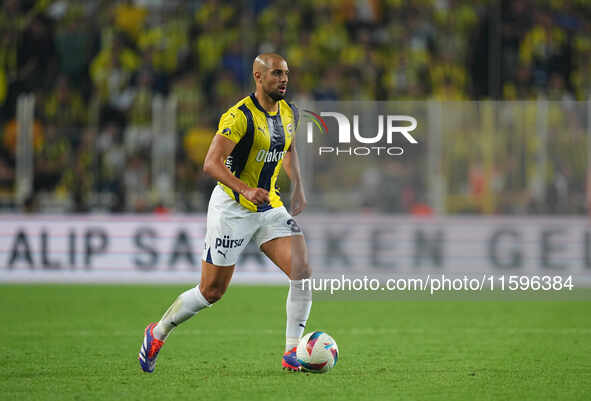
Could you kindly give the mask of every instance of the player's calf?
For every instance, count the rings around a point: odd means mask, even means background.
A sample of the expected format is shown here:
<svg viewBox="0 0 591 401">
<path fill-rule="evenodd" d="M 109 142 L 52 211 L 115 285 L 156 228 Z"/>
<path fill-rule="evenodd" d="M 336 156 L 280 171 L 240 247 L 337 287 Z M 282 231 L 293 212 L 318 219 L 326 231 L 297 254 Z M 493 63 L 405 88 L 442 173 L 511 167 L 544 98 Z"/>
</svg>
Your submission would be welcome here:
<svg viewBox="0 0 591 401">
<path fill-rule="evenodd" d="M 210 287 L 200 288 L 200 290 L 204 298 L 211 304 L 215 303 L 221 299 L 225 292 L 225 288 L 216 287 L 208 286 Z"/>
<path fill-rule="evenodd" d="M 178 296 L 162 317 L 159 322 L 150 324 L 146 327 L 144 338 L 138 357 L 139 362 L 143 371 L 150 373 L 154 370 L 158 354 L 166 339 L 172 330 L 180 324 L 196 314 L 200 310 L 211 305 L 201 293 L 198 287 L 194 287 Z"/>
</svg>

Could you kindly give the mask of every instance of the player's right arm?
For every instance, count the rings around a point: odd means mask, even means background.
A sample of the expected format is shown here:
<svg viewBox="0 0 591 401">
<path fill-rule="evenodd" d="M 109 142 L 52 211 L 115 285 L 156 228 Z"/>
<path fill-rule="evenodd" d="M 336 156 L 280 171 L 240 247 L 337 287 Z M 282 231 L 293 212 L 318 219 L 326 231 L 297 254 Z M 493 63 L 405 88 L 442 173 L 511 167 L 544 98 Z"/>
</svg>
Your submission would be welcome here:
<svg viewBox="0 0 591 401">
<path fill-rule="evenodd" d="M 240 139 L 244 134 L 246 127 L 238 113 L 234 113 L 229 112 L 222 116 L 219 128 L 211 143 L 204 161 L 203 170 L 206 174 L 229 187 L 243 196 L 250 201 L 257 205 L 269 202 L 269 192 L 262 188 L 251 188 L 242 181 L 233 175 L 230 170 L 226 167 L 225 162 Z"/>
</svg>

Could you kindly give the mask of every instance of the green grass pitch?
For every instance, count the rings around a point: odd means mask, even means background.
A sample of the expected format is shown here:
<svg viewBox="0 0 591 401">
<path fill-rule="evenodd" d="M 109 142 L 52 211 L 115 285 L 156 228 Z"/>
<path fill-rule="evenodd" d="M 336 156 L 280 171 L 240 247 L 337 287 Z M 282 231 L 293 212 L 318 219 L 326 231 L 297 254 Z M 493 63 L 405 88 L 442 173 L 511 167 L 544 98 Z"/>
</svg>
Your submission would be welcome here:
<svg viewBox="0 0 591 401">
<path fill-rule="evenodd" d="M 0 316 L 2 337 L 0 343 L 0 400 L 401 400 L 536 400 L 591 400 L 591 302 L 587 296 L 580 299 L 546 297 L 539 300 L 419 298 L 381 299 L 357 299 L 318 297 L 313 307 L 307 330 L 322 329 L 334 337 L 340 348 L 339 362 L 331 372 L 321 375 L 283 372 L 279 367 L 283 349 L 286 287 L 231 286 L 223 300 L 176 329 L 161 352 L 154 374 L 141 373 L 137 357 L 146 324 L 157 319 L 186 286 L 24 285 L 2 285 L 0 289 Z"/>
</svg>

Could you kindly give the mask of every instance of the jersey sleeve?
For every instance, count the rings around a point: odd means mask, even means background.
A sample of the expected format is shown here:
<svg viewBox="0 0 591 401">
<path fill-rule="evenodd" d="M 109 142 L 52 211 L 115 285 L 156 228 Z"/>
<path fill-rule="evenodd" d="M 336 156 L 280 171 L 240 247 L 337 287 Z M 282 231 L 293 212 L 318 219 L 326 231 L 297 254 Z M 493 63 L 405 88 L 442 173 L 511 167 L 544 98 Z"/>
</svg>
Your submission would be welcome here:
<svg viewBox="0 0 591 401">
<path fill-rule="evenodd" d="M 221 135 L 231 140 L 236 143 L 240 141 L 245 134 L 247 129 L 247 123 L 246 118 L 242 112 L 234 109 L 230 109 L 225 113 L 221 117 L 216 135 Z"/>
<path fill-rule="evenodd" d="M 294 127 L 296 131 L 298 129 L 300 116 L 299 110 L 296 106 L 295 104 L 288 103 L 293 113 L 294 123 Z"/>
</svg>

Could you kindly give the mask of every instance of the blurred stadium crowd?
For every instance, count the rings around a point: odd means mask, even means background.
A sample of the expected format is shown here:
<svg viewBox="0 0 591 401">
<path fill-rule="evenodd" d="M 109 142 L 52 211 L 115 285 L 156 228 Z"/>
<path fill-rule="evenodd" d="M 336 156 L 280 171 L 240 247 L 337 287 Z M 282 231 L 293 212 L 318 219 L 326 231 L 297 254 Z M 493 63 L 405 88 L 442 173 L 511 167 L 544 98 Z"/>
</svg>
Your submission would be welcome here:
<svg viewBox="0 0 591 401">
<path fill-rule="evenodd" d="M 253 56 L 262 51 L 275 51 L 287 57 L 292 75 L 289 91 L 300 100 L 532 100 L 542 96 L 552 101 L 587 100 L 591 92 L 591 1 L 519 0 L 473 2 L 468 0 L 370 0 L 284 1 L 148 0 L 126 1 L 101 0 L 3 0 L 0 12 L 0 189 L 3 210 L 20 210 L 12 201 L 15 181 L 16 105 L 19 93 L 35 94 L 34 149 L 34 190 L 25 207 L 31 211 L 107 212 L 204 211 L 212 182 L 201 175 L 201 164 L 220 114 L 252 89 L 250 72 Z M 177 140 L 174 204 L 166 203 L 153 188 L 149 147 L 151 141 L 152 101 L 158 95 L 177 98 Z M 505 208 L 465 201 L 479 187 L 478 169 L 461 160 L 471 152 L 453 148 L 445 154 L 455 162 L 448 173 L 463 169 L 465 186 L 458 177 L 457 193 L 466 199 L 448 199 L 450 212 L 506 213 L 527 211 L 577 213 L 585 212 L 585 155 L 578 169 L 557 167 L 567 186 L 579 192 L 579 200 L 549 207 Z M 413 212 L 419 205 L 398 200 L 384 208 L 365 199 L 366 206 L 390 212 Z M 586 149 L 584 134 L 568 142 L 576 149 Z M 391 162 L 390 176 L 399 176 L 404 167 Z M 367 173 L 364 179 L 370 182 L 381 180 Z M 513 169 L 527 170 L 531 167 L 514 164 Z M 571 147 L 558 157 L 568 158 Z M 330 179 L 321 186 L 330 191 Z M 392 197 L 406 199 L 401 191 Z M 553 185 L 557 176 L 547 175 Z"/>
</svg>

